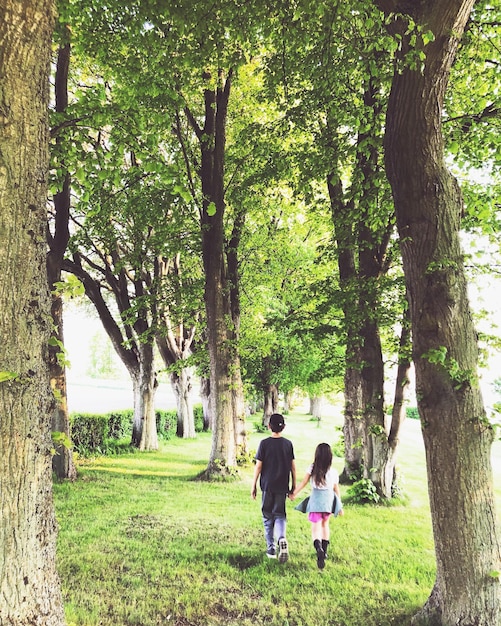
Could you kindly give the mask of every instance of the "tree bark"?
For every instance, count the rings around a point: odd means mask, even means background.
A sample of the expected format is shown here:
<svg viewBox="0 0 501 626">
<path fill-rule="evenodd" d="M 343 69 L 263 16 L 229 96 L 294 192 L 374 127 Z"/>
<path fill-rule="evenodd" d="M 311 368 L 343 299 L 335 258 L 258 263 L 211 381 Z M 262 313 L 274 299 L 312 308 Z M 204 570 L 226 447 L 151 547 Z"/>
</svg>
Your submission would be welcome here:
<svg viewBox="0 0 501 626">
<path fill-rule="evenodd" d="M 0 334 L 2 349 L 0 395 L 0 623 L 18 626 L 60 626 L 65 624 L 60 584 L 56 568 L 56 526 L 53 503 L 50 424 L 54 401 L 50 386 L 48 364 L 48 342 L 50 334 L 50 302 L 47 284 L 45 227 L 48 168 L 48 95 L 51 42 L 55 11 L 51 1 L 27 0 L 23 2 L 4 0 L 0 5 L 0 229 Z"/>
<path fill-rule="evenodd" d="M 195 429 L 194 415 L 192 399 L 192 373 L 191 368 L 184 367 L 179 373 L 173 371 L 170 376 L 171 380 L 171 384 L 176 398 L 178 421 L 177 435 L 183 438 L 195 438 L 196 434 Z"/>
<path fill-rule="evenodd" d="M 140 450 L 158 450 L 158 438 L 156 425 L 155 404 L 155 393 L 158 386 L 154 366 L 153 347 L 151 343 L 139 343 L 139 371 L 134 370 L 131 374 L 133 382 L 134 402 L 134 413 L 132 439 L 132 444 Z"/>
<path fill-rule="evenodd" d="M 313 418 L 319 421 L 322 419 L 323 406 L 324 402 L 324 398 L 321 396 L 315 396 L 310 396 L 310 412 Z"/>
<path fill-rule="evenodd" d="M 410 381 L 410 363 L 409 359 L 410 349 L 410 323 L 408 307 L 404 313 L 404 320 L 400 338 L 399 359 L 395 381 L 395 389 L 393 407 L 389 426 L 380 435 L 380 445 L 375 449 L 380 458 L 374 458 L 374 467 L 379 468 L 380 474 L 376 477 L 372 473 L 368 476 L 376 484 L 380 484 L 380 491 L 387 499 L 394 495 L 397 480 L 396 465 L 400 431 L 406 416 L 406 410 Z"/>
<path fill-rule="evenodd" d="M 61 479 L 76 480 L 77 473 L 73 458 L 72 449 L 70 443 L 71 437 L 68 405 L 67 400 L 66 369 L 64 362 L 64 353 L 60 359 L 61 346 L 64 346 L 63 323 L 63 301 L 61 296 L 52 293 L 51 313 L 54 329 L 52 336 L 57 340 L 57 346 L 49 345 L 49 366 L 51 387 L 55 396 L 55 406 L 52 414 L 51 427 L 52 432 L 63 433 L 69 441 L 65 443 L 55 443 L 55 453 L 52 460 L 52 468 L 57 477 Z"/>
<path fill-rule="evenodd" d="M 402 46 L 388 104 L 385 143 L 386 168 L 393 191 L 412 321 L 413 359 L 416 369 L 416 388 L 426 454 L 430 500 L 437 566 L 435 586 L 425 607 L 414 619 L 415 624 L 436 624 L 440 626 L 496 626 L 500 624 L 500 587 L 495 573 L 500 571 L 500 548 L 497 535 L 490 455 L 493 432 L 486 416 L 477 378 L 478 346 L 469 306 L 459 235 L 462 207 L 459 186 L 445 165 L 441 120 L 444 96 L 453 60 L 474 0 L 441 1 L 417 3 L 412 17 L 417 24 L 434 33 L 434 40 L 425 47 L 423 68 L 419 72 L 406 66 L 403 56 L 407 51 L 406 23 L 402 25 Z"/>
<path fill-rule="evenodd" d="M 263 392 L 264 405 L 263 416 L 263 425 L 268 426 L 270 417 L 274 413 L 278 412 L 278 389 L 276 385 L 272 383 L 268 383 L 270 384 L 265 385 Z"/>
</svg>

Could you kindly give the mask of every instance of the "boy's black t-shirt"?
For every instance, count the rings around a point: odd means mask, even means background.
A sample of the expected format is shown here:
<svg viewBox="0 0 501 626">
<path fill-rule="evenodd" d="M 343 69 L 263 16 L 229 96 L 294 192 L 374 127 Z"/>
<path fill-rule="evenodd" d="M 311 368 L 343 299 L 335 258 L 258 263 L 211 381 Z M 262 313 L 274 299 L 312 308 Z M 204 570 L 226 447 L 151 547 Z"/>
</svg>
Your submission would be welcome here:
<svg viewBox="0 0 501 626">
<path fill-rule="evenodd" d="M 291 441 L 283 437 L 268 437 L 260 442 L 257 451 L 255 458 L 263 463 L 260 478 L 260 486 L 262 491 L 270 491 L 274 493 L 289 493 L 289 477 L 291 473 L 291 467 L 294 456 L 293 445 Z"/>
</svg>

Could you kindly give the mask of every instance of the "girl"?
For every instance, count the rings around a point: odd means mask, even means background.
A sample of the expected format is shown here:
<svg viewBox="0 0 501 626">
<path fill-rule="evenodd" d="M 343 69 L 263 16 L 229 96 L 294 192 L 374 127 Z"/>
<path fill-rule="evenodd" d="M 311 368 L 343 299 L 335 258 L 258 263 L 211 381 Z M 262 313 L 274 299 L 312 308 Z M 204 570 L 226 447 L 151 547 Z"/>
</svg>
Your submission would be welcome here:
<svg viewBox="0 0 501 626">
<path fill-rule="evenodd" d="M 333 510 L 335 494 L 338 498 L 339 516 L 344 514 L 340 500 L 339 479 L 337 471 L 332 466 L 332 452 L 328 443 L 322 443 L 317 446 L 314 459 L 302 481 L 296 488 L 290 497 L 293 501 L 297 495 L 306 485 L 310 481 L 312 489 L 306 508 L 309 520 L 312 525 L 312 537 L 317 556 L 317 563 L 319 570 L 324 568 L 330 537 L 329 520 Z"/>
</svg>

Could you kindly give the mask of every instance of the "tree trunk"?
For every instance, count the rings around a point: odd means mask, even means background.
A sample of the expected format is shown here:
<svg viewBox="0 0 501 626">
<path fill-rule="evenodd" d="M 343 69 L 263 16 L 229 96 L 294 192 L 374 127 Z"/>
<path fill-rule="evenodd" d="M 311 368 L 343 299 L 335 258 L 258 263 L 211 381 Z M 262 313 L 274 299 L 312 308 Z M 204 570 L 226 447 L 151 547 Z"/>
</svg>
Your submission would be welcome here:
<svg viewBox="0 0 501 626">
<path fill-rule="evenodd" d="M 57 345 L 49 345 L 49 365 L 51 388 L 53 389 L 56 401 L 52 415 L 51 430 L 57 433 L 62 433 L 67 437 L 67 442 L 55 443 L 55 453 L 52 460 L 52 468 L 58 478 L 63 479 L 75 480 L 77 476 L 76 468 L 73 461 L 73 456 L 70 441 L 71 437 L 69 415 L 67 400 L 66 371 L 64 360 L 64 354 L 60 354 L 64 345 L 63 330 L 63 302 L 61 296 L 52 293 L 52 302 L 51 311 L 54 327 L 53 336 L 57 341 Z"/>
<path fill-rule="evenodd" d="M 278 389 L 276 385 L 270 383 L 265 386 L 264 391 L 263 397 L 264 401 L 263 418 L 263 425 L 269 425 L 269 420 L 272 414 L 278 412 Z"/>
<path fill-rule="evenodd" d="M 388 246 L 394 229 L 392 216 L 384 217 L 390 203 L 381 193 L 382 168 L 377 147 L 381 131 L 381 101 L 379 82 L 370 77 L 364 87 L 364 109 L 369 121 L 368 129 L 358 133 L 356 160 L 352 181 L 353 190 L 345 201 L 340 177 L 330 176 L 328 181 L 333 221 L 338 248 L 338 265 L 343 297 L 343 309 L 347 340 L 345 382 L 345 467 L 341 476 L 342 482 L 350 482 L 353 477 L 371 478 L 380 496 L 391 498 L 391 490 L 383 477 L 390 472 L 386 465 L 388 446 L 385 430 L 384 397 L 384 367 L 379 328 L 380 294 L 380 278 L 385 272 Z M 377 212 L 378 220 L 372 219 Z"/>
<path fill-rule="evenodd" d="M 205 279 L 204 289 L 207 321 L 207 334 L 210 365 L 210 388 L 215 420 L 212 436 L 212 446 L 208 466 L 202 477 L 209 479 L 233 475 L 241 448 L 242 430 L 239 426 L 245 419 L 237 341 L 237 332 L 233 315 L 225 253 L 224 214 L 225 210 L 224 187 L 224 161 L 226 138 L 226 123 L 231 81 L 231 72 L 226 79 L 219 72 L 217 90 L 205 90 L 205 123 L 203 131 L 191 115 L 190 120 L 200 140 L 203 205 L 201 215 L 202 251 Z"/>
<path fill-rule="evenodd" d="M 437 567 L 435 585 L 427 603 L 413 623 L 446 626 L 496 626 L 500 624 L 500 587 L 497 579 L 500 568 L 500 548 L 497 535 L 490 455 L 493 431 L 486 417 L 477 377 L 478 352 L 477 339 L 470 312 L 459 236 L 462 202 L 457 182 L 446 168 L 441 123 L 443 100 L 452 63 L 474 0 L 453 1 L 442 0 L 418 5 L 413 18 L 418 25 L 434 33 L 434 41 L 424 47 L 423 71 L 412 71 L 402 60 L 393 80 L 387 114 L 385 149 L 387 172 L 393 191 L 412 321 L 413 355 L 416 371 L 416 390 L 426 452 L 430 501 Z M 406 54 L 409 35 L 403 34 L 401 54 Z M 403 23 L 401 33 L 407 29 Z"/>
<path fill-rule="evenodd" d="M 379 493 L 386 498 L 391 498 L 394 494 L 396 479 L 396 464 L 400 430 L 406 416 L 406 406 L 410 384 L 409 376 L 410 372 L 410 363 L 409 359 L 410 349 L 410 323 L 408 307 L 404 313 L 404 320 L 400 338 L 399 359 L 395 383 L 394 400 L 390 425 L 381 432 L 379 438 L 379 445 L 375 449 L 374 467 L 378 473 L 370 472 L 369 477 L 379 488 Z"/>
<path fill-rule="evenodd" d="M 310 397 L 310 412 L 313 418 L 319 421 L 322 419 L 322 415 L 324 400 L 323 396 L 317 396 L 315 395 Z"/>
<path fill-rule="evenodd" d="M 45 232 L 48 167 L 48 129 L 47 124 L 49 73 L 54 6 L 50 1 L 27 0 L 23 2 L 4 0 L 0 5 L 0 109 L 2 117 L 0 133 L 0 335 L 2 346 L 0 382 L 0 624 L 20 626 L 61 626 L 65 623 L 60 584 L 56 568 L 56 528 L 52 491 L 52 468 L 50 426 L 54 398 L 50 388 L 47 349 L 50 332 L 50 307 L 45 260 L 46 248 Z"/>
<path fill-rule="evenodd" d="M 158 450 L 158 438 L 156 424 L 155 406 L 154 402 L 157 385 L 156 375 L 154 370 L 153 347 L 151 344 L 139 344 L 140 355 L 139 362 L 139 371 L 131 374 L 133 381 L 134 403 L 134 416 L 133 421 L 132 444 L 142 450 Z"/>
<path fill-rule="evenodd" d="M 350 483 L 362 476 L 362 455 L 363 425 L 361 419 L 363 412 L 363 407 L 361 393 L 361 371 L 358 365 L 360 361 L 358 345 L 358 330 L 354 323 L 357 317 L 350 313 L 356 311 L 358 302 L 357 291 L 355 256 L 356 242 L 354 234 L 354 222 L 349 216 L 348 208 L 345 204 L 342 182 L 334 171 L 327 178 L 333 224 L 337 245 L 337 257 L 340 285 L 343 296 L 342 305 L 346 330 L 346 349 L 344 383 L 344 396 L 345 400 L 343 430 L 345 451 L 344 468 L 340 475 L 340 483 Z"/>
<path fill-rule="evenodd" d="M 284 393 L 283 408 L 284 413 L 287 414 L 292 410 L 293 406 L 293 395 L 292 391 L 288 391 Z"/>
<path fill-rule="evenodd" d="M 363 411 L 362 426 L 363 424 L 362 453 L 363 477 L 371 479 L 377 490 L 378 494 L 386 498 L 391 497 L 391 484 L 389 490 L 383 490 L 383 483 L 384 469 L 381 464 L 385 458 L 385 451 L 388 444 L 385 429 L 384 402 L 384 368 L 380 338 L 377 325 L 368 314 L 361 330 L 362 343 L 361 350 L 361 391 Z M 369 296 L 365 302 L 374 303 L 374 299 Z"/>
<path fill-rule="evenodd" d="M 204 429 L 205 431 L 213 429 L 214 421 L 214 412 L 211 407 L 210 379 L 203 375 L 200 380 L 200 393 L 202 404 L 203 411 Z"/>
<path fill-rule="evenodd" d="M 177 435 L 184 438 L 195 438 L 195 424 L 192 399 L 192 369 L 188 367 L 183 367 L 183 361 L 191 357 L 196 325 L 191 325 L 186 328 L 182 320 L 173 320 L 170 304 L 162 293 L 161 289 L 156 288 L 152 290 L 154 301 L 152 305 L 154 324 L 157 328 L 155 338 L 160 355 L 167 368 L 177 367 L 170 372 L 171 385 L 175 394 L 177 407 Z M 155 283 L 160 285 L 173 274 L 179 281 L 182 274 L 180 253 L 172 259 L 157 258 L 155 265 Z"/>
<path fill-rule="evenodd" d="M 196 435 L 195 430 L 194 415 L 192 401 L 192 372 L 191 368 L 185 367 L 178 373 L 172 372 L 170 376 L 172 386 L 176 399 L 178 421 L 177 432 L 178 436 L 185 438 L 195 438 Z"/>
<path fill-rule="evenodd" d="M 363 455 L 362 445 L 363 437 L 362 408 L 361 385 L 361 372 L 347 361 L 344 378 L 344 391 L 345 399 L 344 412 L 343 431 L 345 451 L 344 466 L 340 478 L 340 483 L 350 483 L 362 477 Z"/>
</svg>

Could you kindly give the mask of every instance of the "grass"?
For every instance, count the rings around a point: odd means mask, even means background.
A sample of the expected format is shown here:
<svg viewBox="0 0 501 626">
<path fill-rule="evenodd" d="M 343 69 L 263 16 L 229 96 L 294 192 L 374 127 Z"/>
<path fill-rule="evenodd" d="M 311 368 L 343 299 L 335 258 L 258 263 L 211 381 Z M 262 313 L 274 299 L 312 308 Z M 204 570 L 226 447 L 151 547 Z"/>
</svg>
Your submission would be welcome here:
<svg viewBox="0 0 501 626">
<path fill-rule="evenodd" d="M 331 552 L 324 571 L 317 570 L 307 518 L 288 503 L 288 535 L 291 559 L 284 565 L 266 559 L 259 500 L 249 498 L 253 467 L 243 468 L 239 482 L 214 484 L 202 483 L 193 479 L 205 468 L 210 450 L 210 435 L 202 434 L 195 440 L 176 440 L 162 443 L 160 451 L 81 461 L 77 482 L 54 484 L 56 510 L 59 526 L 58 560 L 68 626 L 251 626 L 267 624 L 273 626 L 407 626 L 411 617 L 426 600 L 433 584 L 435 567 L 426 482 L 424 454 L 417 420 L 407 420 L 398 464 L 405 479 L 406 505 L 383 507 L 346 505 L 344 517 L 331 520 Z M 318 424 L 297 411 L 288 417 L 285 435 L 294 442 L 299 479 L 312 459 L 315 447 L 320 441 L 334 442 L 340 418 L 333 414 Z M 250 448 L 255 450 L 263 434 L 251 433 Z M 342 469 L 342 459 L 335 459 L 335 467 Z"/>
</svg>

